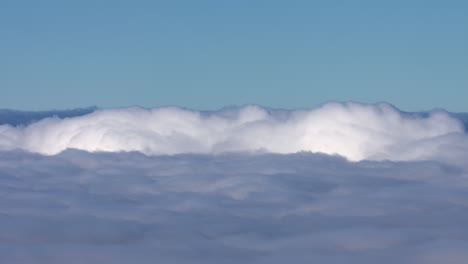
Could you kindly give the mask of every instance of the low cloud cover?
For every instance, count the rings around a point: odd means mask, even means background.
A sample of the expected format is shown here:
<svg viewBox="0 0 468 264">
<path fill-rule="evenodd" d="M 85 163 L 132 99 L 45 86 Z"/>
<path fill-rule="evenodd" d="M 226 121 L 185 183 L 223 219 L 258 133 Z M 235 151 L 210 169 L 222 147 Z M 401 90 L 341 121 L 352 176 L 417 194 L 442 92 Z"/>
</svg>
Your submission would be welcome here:
<svg viewBox="0 0 468 264">
<path fill-rule="evenodd" d="M 35 121 L 0 121 L 0 182 L 0 263 L 255 263 L 400 263 L 407 264 L 464 263 L 468 257 L 468 146 L 464 115 L 437 111 L 422 113 L 405 113 L 387 104 L 330 103 L 311 110 L 275 110 L 252 106 L 225 109 L 213 112 L 197 112 L 173 107 L 152 109 L 132 108 L 94 110 L 77 115 L 54 117 L 52 112 Z"/>
<path fill-rule="evenodd" d="M 468 146 L 462 119 L 443 111 L 434 111 L 427 113 L 405 113 L 388 104 L 367 105 L 355 103 L 329 103 L 320 107 L 308 110 L 273 110 L 251 105 L 237 108 L 231 108 L 213 112 L 199 112 L 173 107 L 146 109 L 136 107 L 128 108 L 99 110 L 76 117 L 49 117 L 33 123 L 15 126 L 7 124 L 0 126 L 0 150 L 22 149 L 47 155 L 53 155 L 70 148 L 91 151 L 137 151 L 150 155 L 193 153 L 255 152 L 282 153 L 295 153 L 299 151 L 307 151 L 341 155 L 352 161 L 367 160 L 419 160 L 432 158 L 436 155 L 444 155 L 460 145 Z"/>
</svg>

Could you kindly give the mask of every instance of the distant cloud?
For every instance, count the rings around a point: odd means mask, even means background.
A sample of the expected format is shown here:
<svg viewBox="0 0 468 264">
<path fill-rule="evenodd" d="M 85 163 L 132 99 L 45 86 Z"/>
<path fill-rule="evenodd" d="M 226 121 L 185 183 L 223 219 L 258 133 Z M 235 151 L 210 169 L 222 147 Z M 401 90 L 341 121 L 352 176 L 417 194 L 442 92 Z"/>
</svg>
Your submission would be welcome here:
<svg viewBox="0 0 468 264">
<path fill-rule="evenodd" d="M 23 111 L 4 109 L 0 109 L 0 125 L 10 125 L 14 126 L 27 125 L 45 118 L 52 117 L 64 118 L 80 116 L 85 115 L 91 113 L 97 109 L 97 107 L 91 107 L 87 108 L 83 108 L 68 110 L 62 110 L 40 111 Z"/>
<path fill-rule="evenodd" d="M 355 103 L 330 103 L 311 110 L 275 110 L 254 106 L 226 109 L 213 112 L 197 112 L 174 107 L 157 108 L 153 109 L 131 108 L 97 110 L 77 117 L 50 117 L 25 126 L 0 125 L 0 149 L 5 150 L 20 149 L 50 155 L 72 148 L 90 151 L 139 151 L 149 155 L 195 153 L 250 152 L 293 153 L 300 151 L 307 151 L 341 155 L 353 161 L 366 159 L 375 160 L 418 160 L 431 158 L 435 155 L 443 155 L 453 147 L 468 146 L 464 125 L 460 119 L 443 111 L 434 111 L 425 115 L 414 113 L 404 113 L 388 104 L 367 105 Z"/>
</svg>

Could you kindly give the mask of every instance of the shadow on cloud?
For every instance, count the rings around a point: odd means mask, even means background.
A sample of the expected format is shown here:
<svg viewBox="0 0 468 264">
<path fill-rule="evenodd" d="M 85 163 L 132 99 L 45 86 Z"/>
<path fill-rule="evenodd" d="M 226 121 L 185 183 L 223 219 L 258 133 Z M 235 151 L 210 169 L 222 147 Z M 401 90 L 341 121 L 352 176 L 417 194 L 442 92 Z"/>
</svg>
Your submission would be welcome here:
<svg viewBox="0 0 468 264">
<path fill-rule="evenodd" d="M 332 263 L 460 263 L 468 258 L 468 200 L 466 168 L 433 161 L 401 162 L 350 162 L 341 157 L 310 153 L 282 154 L 226 154 L 214 155 L 188 154 L 169 156 L 147 156 L 137 152 L 119 153 L 92 153 L 75 150 L 69 150 L 53 157 L 19 151 L 0 152 L 0 259 L 2 263 L 154 263 L 154 259 L 166 263 L 281 263 L 286 261 Z"/>
</svg>

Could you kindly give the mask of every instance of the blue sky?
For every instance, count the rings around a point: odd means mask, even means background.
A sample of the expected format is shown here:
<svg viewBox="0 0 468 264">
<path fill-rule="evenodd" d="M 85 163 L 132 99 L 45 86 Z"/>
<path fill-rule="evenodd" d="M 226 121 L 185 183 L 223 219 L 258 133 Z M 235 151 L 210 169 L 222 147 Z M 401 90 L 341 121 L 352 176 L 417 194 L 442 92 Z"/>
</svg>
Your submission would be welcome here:
<svg viewBox="0 0 468 264">
<path fill-rule="evenodd" d="M 139 105 L 147 107 L 173 105 L 199 109 L 215 109 L 225 106 L 251 103 L 283 108 L 312 107 L 329 100 L 368 102 L 388 101 L 405 110 L 421 110 L 441 107 L 453 111 L 468 111 L 468 15 L 468 1 L 333 1 L 219 1 L 40 1 L 2 0 L 0 4 L 0 108 L 9 108 L 31 110 L 81 107 L 93 105 L 108 107 Z"/>
</svg>

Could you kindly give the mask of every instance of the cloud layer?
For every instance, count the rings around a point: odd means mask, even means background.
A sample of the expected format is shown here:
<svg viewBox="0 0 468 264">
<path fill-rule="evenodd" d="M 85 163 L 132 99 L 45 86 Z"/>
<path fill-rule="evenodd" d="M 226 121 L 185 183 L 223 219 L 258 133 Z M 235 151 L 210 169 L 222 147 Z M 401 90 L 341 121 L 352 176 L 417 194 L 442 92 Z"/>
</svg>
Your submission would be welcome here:
<svg viewBox="0 0 468 264">
<path fill-rule="evenodd" d="M 21 149 L 48 155 L 56 154 L 69 148 L 91 151 L 117 152 L 122 151 L 137 151 L 150 155 L 196 153 L 250 152 L 291 153 L 306 151 L 341 155 L 352 161 L 367 160 L 421 160 L 453 155 L 451 151 L 465 151 L 468 143 L 462 119 L 443 111 L 435 111 L 423 114 L 402 112 L 388 104 L 329 103 L 317 108 L 308 110 L 276 110 L 253 106 L 225 109 L 213 112 L 197 112 L 174 107 L 157 108 L 153 109 L 131 108 L 97 110 L 80 116 L 61 118 L 52 116 L 24 126 L 0 125 L 0 150 Z"/>
<path fill-rule="evenodd" d="M 168 264 L 225 263 L 273 264 L 280 263 L 352 263 L 453 264 L 464 263 L 468 257 L 468 145 L 466 130 L 467 116 L 439 111 L 424 113 L 405 113 L 387 104 L 330 103 L 311 110 L 277 110 L 251 106 L 225 109 L 213 112 L 199 112 L 173 107 L 151 109 L 133 108 L 32 113 L 0 111 L 0 169 L 0 263 L 32 264 L 87 263 L 163 263 Z"/>
<path fill-rule="evenodd" d="M 433 161 L 415 162 L 349 162 L 340 157 L 308 153 L 286 154 L 247 154 L 148 156 L 138 153 L 92 153 L 70 150 L 54 156 L 46 156 L 18 151 L 0 152 L 0 263 L 155 263 L 242 263 L 269 264 L 290 262 L 299 263 L 397 263 L 408 264 L 463 263 L 468 257 L 468 181 L 467 166 L 456 166 Z"/>
</svg>

